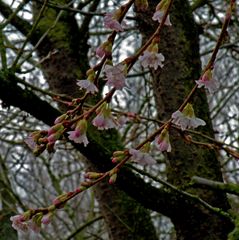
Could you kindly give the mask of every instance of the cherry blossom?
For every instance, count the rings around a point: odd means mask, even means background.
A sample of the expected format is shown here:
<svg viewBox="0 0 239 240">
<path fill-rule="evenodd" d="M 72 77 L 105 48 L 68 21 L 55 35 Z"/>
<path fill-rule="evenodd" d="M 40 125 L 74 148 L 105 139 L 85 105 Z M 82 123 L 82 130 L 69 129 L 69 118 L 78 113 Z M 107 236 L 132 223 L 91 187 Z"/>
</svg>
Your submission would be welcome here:
<svg viewBox="0 0 239 240">
<path fill-rule="evenodd" d="M 92 81 L 88 79 L 84 80 L 77 80 L 77 84 L 80 88 L 85 89 L 87 93 L 91 93 L 93 94 L 98 92 L 98 89 Z"/>
<path fill-rule="evenodd" d="M 119 22 L 117 17 L 118 13 L 118 11 L 114 12 L 116 13 L 106 13 L 105 17 L 104 18 L 104 23 L 105 27 L 115 31 L 117 32 L 124 31 L 123 27 L 122 26 Z"/>
<path fill-rule="evenodd" d="M 129 152 L 132 156 L 131 157 L 133 161 L 138 163 L 142 165 L 151 165 L 156 163 L 156 161 L 152 158 L 154 157 L 150 156 L 147 152 L 145 152 L 131 148 L 130 150 L 129 148 Z"/>
<path fill-rule="evenodd" d="M 107 116 L 102 113 L 100 114 L 99 114 L 94 118 L 92 124 L 93 122 L 93 125 L 97 127 L 100 130 L 108 129 L 112 128 L 116 128 L 117 126 L 116 122 L 113 118 L 112 116 Z"/>
<path fill-rule="evenodd" d="M 159 21 L 157 22 L 161 23 L 164 15 L 169 3 L 168 4 L 168 0 L 161 0 L 157 6 L 156 5 L 156 10 L 152 18 L 155 21 Z M 171 24 L 169 15 L 167 15 L 166 19 L 164 24 L 168 26 L 169 26 L 173 25 Z"/>
<path fill-rule="evenodd" d="M 219 86 L 218 82 L 212 77 L 212 74 L 211 69 L 208 69 L 199 80 L 196 80 L 197 85 L 198 83 L 198 88 L 200 88 L 204 86 L 208 90 L 210 94 L 214 93 L 218 88 Z"/>
<path fill-rule="evenodd" d="M 162 19 L 165 13 L 164 11 L 160 10 L 159 10 L 155 12 L 152 18 L 154 21 L 158 21 L 160 24 L 162 21 Z M 167 26 L 172 26 L 169 15 L 167 15 L 166 19 L 164 24 Z"/>
<path fill-rule="evenodd" d="M 114 118 L 111 113 L 111 109 L 109 108 L 108 104 L 104 103 L 96 112 L 97 112 L 97 116 L 93 119 L 92 124 L 98 128 L 100 130 L 108 129 L 112 128 L 116 128 L 117 127 L 117 123 L 115 119 Z"/>
<path fill-rule="evenodd" d="M 155 138 L 155 144 L 157 148 L 158 149 L 162 152 L 164 151 L 171 152 L 171 145 L 169 139 L 169 134 L 167 129 L 163 129 L 159 136 Z"/>
<path fill-rule="evenodd" d="M 96 50 L 96 55 L 102 58 L 102 57 L 106 56 L 110 56 L 112 52 L 112 43 L 108 41 L 105 41 L 104 43 L 99 46 Z"/>
<path fill-rule="evenodd" d="M 94 83 L 95 77 L 95 71 L 93 69 L 89 69 L 86 74 L 87 74 L 87 79 L 83 80 L 77 80 L 77 85 L 81 87 L 79 88 L 86 89 L 87 94 L 88 93 L 92 93 L 93 94 L 97 92 L 98 92 L 98 90 Z"/>
<path fill-rule="evenodd" d="M 76 124 L 75 130 L 67 132 L 69 135 L 69 139 L 75 142 L 76 143 L 83 143 L 85 147 L 86 147 L 89 142 L 86 135 L 87 129 L 87 121 L 85 119 L 81 119 L 83 120 L 78 121 L 77 126 Z"/>
<path fill-rule="evenodd" d="M 45 225 L 47 225 L 51 222 L 52 218 L 52 212 L 49 212 L 49 213 L 43 216 L 41 220 L 41 223 Z"/>
<path fill-rule="evenodd" d="M 25 221 L 25 217 L 22 215 L 16 215 L 11 217 L 10 218 L 11 222 L 12 220 L 12 226 L 15 230 L 19 231 L 26 232 L 29 230 L 28 225 Z"/>
<path fill-rule="evenodd" d="M 203 126 L 206 125 L 205 121 L 199 118 L 195 117 L 194 111 L 192 105 L 188 103 L 185 107 L 182 112 L 178 111 L 177 111 L 172 114 L 172 123 L 174 123 L 176 125 L 180 126 L 182 130 L 184 130 L 188 128 L 196 128 L 201 125 Z"/>
<path fill-rule="evenodd" d="M 144 55 L 140 56 L 139 60 L 141 63 L 143 67 L 153 67 L 156 71 L 159 65 L 162 68 L 164 66 L 162 62 L 166 59 L 165 58 L 162 53 L 159 53 L 146 50 L 143 54 Z"/>
<path fill-rule="evenodd" d="M 24 215 L 16 215 L 9 218 L 12 222 L 12 226 L 15 230 L 23 232 L 29 232 L 27 231 L 31 230 L 36 233 L 39 233 L 40 231 L 40 226 L 32 220 L 28 220 Z"/>
<path fill-rule="evenodd" d="M 120 90 L 124 87 L 125 87 L 125 82 L 126 68 L 124 64 L 120 63 L 114 66 L 108 65 L 105 66 L 105 71 L 107 83 L 106 84 L 110 86 L 112 86 L 117 89 Z"/>
</svg>

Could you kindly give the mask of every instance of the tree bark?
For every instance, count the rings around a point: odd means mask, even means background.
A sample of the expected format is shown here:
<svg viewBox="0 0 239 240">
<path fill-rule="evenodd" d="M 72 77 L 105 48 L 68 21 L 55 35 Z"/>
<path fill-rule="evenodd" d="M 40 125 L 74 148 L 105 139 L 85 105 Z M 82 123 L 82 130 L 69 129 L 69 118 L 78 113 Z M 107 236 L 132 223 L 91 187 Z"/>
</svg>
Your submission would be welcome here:
<svg viewBox="0 0 239 240">
<path fill-rule="evenodd" d="M 37 49 L 39 56 L 43 59 L 51 50 L 58 49 L 56 53 L 42 63 L 42 69 L 52 91 L 74 97 L 79 96 L 79 89 L 76 85 L 76 79 L 84 79 L 85 73 L 89 67 L 87 54 L 89 47 L 87 43 L 89 36 L 89 25 L 91 17 L 86 17 L 78 28 L 74 15 L 68 12 L 64 12 L 56 25 L 42 44 Z M 100 205 L 104 217 L 109 230 L 109 237 L 116 240 L 125 239 L 157 239 L 155 231 L 150 218 L 149 212 L 138 203 L 120 190 L 113 186 L 111 186 L 107 183 L 102 183 L 96 186 L 96 195 Z M 116 131 L 106 131 L 100 134 L 95 128 L 90 128 L 88 134 L 94 136 L 98 136 L 97 143 L 107 147 L 111 154 L 113 151 L 123 147 L 119 143 L 119 137 Z M 57 11 L 48 8 L 44 13 L 38 27 L 38 31 L 42 32 L 46 31 L 48 27 L 52 25 L 57 16 Z M 94 11 L 100 1 L 94 1 L 90 10 Z M 34 10 L 36 16 L 41 6 L 36 3 Z M 95 147 L 93 151 L 96 159 L 99 156 Z M 91 168 L 94 167 L 89 161 L 88 164 Z"/>
<path fill-rule="evenodd" d="M 173 25 L 170 27 L 165 26 L 161 35 L 159 44 L 160 50 L 165 57 L 165 65 L 161 70 L 152 72 L 155 97 L 159 118 L 161 120 L 166 120 L 170 118 L 172 113 L 178 109 L 187 95 L 195 84 L 195 80 L 199 78 L 201 70 L 199 52 L 199 39 L 196 25 L 194 21 L 188 1 L 175 0 L 170 13 L 171 21 Z M 176 186 L 180 188 L 196 194 L 213 206 L 226 210 L 230 208 L 225 194 L 209 190 L 196 190 L 189 187 L 189 183 L 193 175 L 201 176 L 212 180 L 223 181 L 220 169 L 220 164 L 217 158 L 217 153 L 213 150 L 203 148 L 190 144 L 186 144 L 181 135 L 177 130 L 170 129 L 170 135 L 172 148 L 172 152 L 167 154 L 167 172 L 168 180 Z M 207 212 L 196 209 L 193 205 L 189 206 L 182 204 L 170 217 L 174 224 L 177 234 L 177 239 L 183 240 L 220 239 L 227 239 L 227 235 L 232 227 L 231 223 Z M 213 138 L 213 131 L 209 113 L 205 90 L 199 90 L 193 99 L 193 104 L 196 116 L 205 120 L 208 126 L 198 129 Z M 159 1 L 150 1 L 151 5 L 146 17 L 142 14 L 138 15 L 139 19 L 138 24 L 143 35 L 146 39 L 151 34 L 155 25 L 152 21 L 147 22 L 143 19 L 151 19 L 147 16 L 152 16 L 156 5 Z"/>
</svg>

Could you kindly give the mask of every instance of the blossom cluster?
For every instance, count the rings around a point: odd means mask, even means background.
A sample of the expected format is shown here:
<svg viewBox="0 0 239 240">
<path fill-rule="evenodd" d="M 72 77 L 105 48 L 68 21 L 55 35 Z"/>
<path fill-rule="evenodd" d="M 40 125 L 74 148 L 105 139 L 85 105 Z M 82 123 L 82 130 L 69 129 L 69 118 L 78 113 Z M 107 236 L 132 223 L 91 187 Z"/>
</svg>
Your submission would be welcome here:
<svg viewBox="0 0 239 240">
<path fill-rule="evenodd" d="M 48 224 L 51 222 L 52 214 L 51 212 L 47 213 L 48 214 L 43 215 L 43 213 L 38 213 L 31 217 L 31 210 L 28 211 L 20 215 L 16 215 L 9 218 L 12 222 L 12 226 L 15 230 L 23 232 L 27 232 L 30 230 L 36 233 L 39 233 L 41 229 L 41 224 L 47 225 Z"/>
</svg>

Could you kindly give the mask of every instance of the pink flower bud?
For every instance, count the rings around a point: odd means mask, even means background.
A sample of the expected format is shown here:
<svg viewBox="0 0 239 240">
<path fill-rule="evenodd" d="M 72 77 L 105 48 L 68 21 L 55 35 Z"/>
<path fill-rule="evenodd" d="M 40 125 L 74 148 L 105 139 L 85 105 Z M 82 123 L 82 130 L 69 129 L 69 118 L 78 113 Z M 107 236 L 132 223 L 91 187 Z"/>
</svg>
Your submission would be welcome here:
<svg viewBox="0 0 239 240">
<path fill-rule="evenodd" d="M 44 215 L 41 221 L 42 224 L 47 225 L 51 222 L 53 215 L 52 211 L 51 213 L 50 211 L 48 214 Z"/>
<path fill-rule="evenodd" d="M 60 116 L 55 119 L 54 124 L 62 123 L 63 121 L 67 119 L 68 115 L 66 113 Z"/>
<path fill-rule="evenodd" d="M 109 184 L 114 184 L 115 183 L 117 178 L 117 174 L 116 173 L 112 175 L 111 175 L 109 180 Z"/>
<path fill-rule="evenodd" d="M 105 41 L 104 43 L 99 46 L 96 50 L 96 55 L 102 58 L 102 57 L 106 56 L 110 56 L 112 52 L 112 43 L 108 41 Z"/>
</svg>

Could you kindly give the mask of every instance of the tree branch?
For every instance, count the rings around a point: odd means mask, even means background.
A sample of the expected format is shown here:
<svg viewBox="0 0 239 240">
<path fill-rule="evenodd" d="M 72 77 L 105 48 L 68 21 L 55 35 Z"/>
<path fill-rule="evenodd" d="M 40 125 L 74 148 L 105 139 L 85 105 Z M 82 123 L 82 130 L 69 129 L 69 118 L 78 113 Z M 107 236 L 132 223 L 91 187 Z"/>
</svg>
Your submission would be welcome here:
<svg viewBox="0 0 239 240">
<path fill-rule="evenodd" d="M 14 12 L 10 7 L 8 7 L 10 6 L 2 1 L 0 1 L 0 12 L 5 19 L 8 19 L 11 15 L 10 24 L 12 25 L 18 30 L 25 36 L 31 31 L 32 27 L 32 25 L 27 21 L 16 15 L 13 16 Z M 32 35 L 30 39 L 30 42 L 34 45 L 38 40 L 41 36 L 42 34 L 35 31 Z"/>
<path fill-rule="evenodd" d="M 216 181 L 214 181 L 204 178 L 196 176 L 193 176 L 192 179 L 192 186 L 198 186 L 202 188 L 204 188 L 216 190 L 228 193 L 234 194 L 239 196 L 239 188 L 238 184 L 229 183 L 229 184 Z"/>
</svg>

